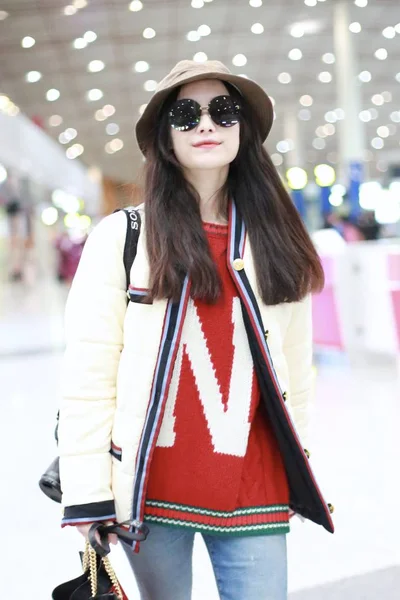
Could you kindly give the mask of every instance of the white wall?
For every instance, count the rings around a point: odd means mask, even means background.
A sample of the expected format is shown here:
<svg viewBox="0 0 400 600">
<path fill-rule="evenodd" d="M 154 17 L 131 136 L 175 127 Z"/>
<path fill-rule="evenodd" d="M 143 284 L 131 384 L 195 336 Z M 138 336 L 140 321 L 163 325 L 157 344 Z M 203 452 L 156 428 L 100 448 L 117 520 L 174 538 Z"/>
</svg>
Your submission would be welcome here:
<svg viewBox="0 0 400 600">
<path fill-rule="evenodd" d="M 10 116 L 0 112 L 0 162 L 6 167 L 28 174 L 30 178 L 44 185 L 52 190 L 61 189 L 84 199 L 87 211 L 92 214 L 100 213 L 101 189 L 100 184 L 89 178 L 87 168 L 77 159 L 71 160 L 66 157 L 63 149 L 51 138 L 24 115 Z"/>
</svg>

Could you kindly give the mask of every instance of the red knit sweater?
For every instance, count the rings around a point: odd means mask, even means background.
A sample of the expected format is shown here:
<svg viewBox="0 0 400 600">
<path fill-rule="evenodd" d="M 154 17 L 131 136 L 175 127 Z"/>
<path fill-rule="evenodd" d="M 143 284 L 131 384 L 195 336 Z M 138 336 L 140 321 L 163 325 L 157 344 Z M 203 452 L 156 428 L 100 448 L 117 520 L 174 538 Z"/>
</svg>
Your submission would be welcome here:
<svg viewBox="0 0 400 600">
<path fill-rule="evenodd" d="M 144 521 L 189 528 L 206 533 L 239 535 L 287 533 L 289 529 L 288 507 L 289 495 L 287 479 L 279 449 L 260 400 L 260 394 L 243 322 L 239 297 L 227 267 L 227 227 L 205 224 L 208 240 L 223 286 L 223 293 L 215 304 L 208 304 L 198 300 L 190 302 L 182 333 L 181 344 L 176 361 L 168 399 L 150 470 Z"/>
</svg>

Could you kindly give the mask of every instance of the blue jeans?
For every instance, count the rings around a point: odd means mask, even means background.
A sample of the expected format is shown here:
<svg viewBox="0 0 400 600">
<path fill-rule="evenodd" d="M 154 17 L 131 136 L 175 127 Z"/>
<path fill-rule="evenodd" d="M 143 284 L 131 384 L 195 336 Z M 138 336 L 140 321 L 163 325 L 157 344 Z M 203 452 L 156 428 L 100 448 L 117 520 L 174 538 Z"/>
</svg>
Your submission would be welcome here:
<svg viewBox="0 0 400 600">
<path fill-rule="evenodd" d="M 219 593 L 220 600 L 287 600 L 287 562 L 286 535 L 268 535 L 237 537 L 216 536 L 202 534 L 210 557 Z M 134 554 L 128 546 L 123 545 L 135 575 L 141 595 L 141 600 L 190 600 L 192 591 L 192 559 L 194 539 L 194 532 L 184 529 L 150 524 L 150 532 L 146 541 L 141 543 L 140 553 Z"/>
</svg>

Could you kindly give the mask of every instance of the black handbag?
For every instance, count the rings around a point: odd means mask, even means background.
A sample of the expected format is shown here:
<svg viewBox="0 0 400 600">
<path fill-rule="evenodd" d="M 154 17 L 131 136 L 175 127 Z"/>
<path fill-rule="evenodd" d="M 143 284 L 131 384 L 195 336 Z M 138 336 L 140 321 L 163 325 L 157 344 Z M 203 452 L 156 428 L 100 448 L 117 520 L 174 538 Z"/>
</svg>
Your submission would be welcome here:
<svg viewBox="0 0 400 600">
<path fill-rule="evenodd" d="M 130 281 L 130 271 L 136 256 L 138 242 L 141 224 L 140 214 L 135 210 L 130 208 L 123 209 L 127 218 L 127 225 L 125 242 L 123 255 L 123 259 L 126 277 L 126 288 L 128 289 Z M 40 478 L 39 483 L 39 487 L 46 496 L 56 502 L 61 503 L 62 499 L 62 493 L 60 481 L 59 457 L 56 457 Z M 57 415 L 57 424 L 55 430 L 55 439 L 58 444 L 58 426 L 59 412 Z"/>
<path fill-rule="evenodd" d="M 124 529 L 120 525 L 127 525 L 127 523 L 107 525 L 95 522 L 90 528 L 84 552 L 80 554 L 83 570 L 83 574 L 72 580 L 65 582 L 54 589 L 52 595 L 52 600 L 128 600 L 121 587 L 108 557 L 110 550 L 108 539 L 108 533 L 116 533 L 119 539 L 131 545 L 133 541 L 142 541 L 146 539 L 149 532 L 148 526 L 142 524 L 142 528 L 131 532 Z M 96 538 L 96 531 L 100 537 L 100 544 Z"/>
<path fill-rule="evenodd" d="M 53 591 L 52 596 L 52 600 L 122 600 L 127 600 L 127 599 L 118 581 L 108 557 L 100 557 L 91 546 L 89 542 L 86 542 L 84 553 L 80 553 L 83 570 L 83 574 L 75 579 L 66 582 L 56 587 Z"/>
</svg>

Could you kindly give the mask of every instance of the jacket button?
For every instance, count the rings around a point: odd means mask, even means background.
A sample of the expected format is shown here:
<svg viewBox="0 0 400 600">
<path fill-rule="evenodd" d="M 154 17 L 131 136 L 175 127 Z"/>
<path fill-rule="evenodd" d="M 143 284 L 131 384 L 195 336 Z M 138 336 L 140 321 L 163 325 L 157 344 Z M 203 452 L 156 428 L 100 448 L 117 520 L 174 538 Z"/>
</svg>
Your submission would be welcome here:
<svg viewBox="0 0 400 600">
<path fill-rule="evenodd" d="M 235 271 L 240 271 L 244 269 L 244 263 L 243 259 L 239 258 L 238 258 L 233 261 L 232 265 Z"/>
<path fill-rule="evenodd" d="M 310 459 L 310 452 L 306 449 L 304 449 L 304 452 L 308 459 Z"/>
<path fill-rule="evenodd" d="M 328 506 L 327 504 L 330 514 L 333 514 L 335 509 L 333 505 L 329 503 L 328 502 Z"/>
</svg>

